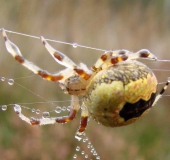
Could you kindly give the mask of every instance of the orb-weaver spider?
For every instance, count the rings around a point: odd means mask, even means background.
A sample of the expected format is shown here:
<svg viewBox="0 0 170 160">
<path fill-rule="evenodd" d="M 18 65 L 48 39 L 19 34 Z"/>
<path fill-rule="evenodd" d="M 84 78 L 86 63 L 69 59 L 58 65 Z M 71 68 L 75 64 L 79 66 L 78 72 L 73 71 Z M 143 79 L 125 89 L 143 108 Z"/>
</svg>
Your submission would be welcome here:
<svg viewBox="0 0 170 160">
<path fill-rule="evenodd" d="M 153 72 L 147 66 L 140 62 L 136 61 L 136 59 L 145 58 L 152 60 L 156 60 L 157 58 L 147 50 L 143 49 L 135 53 L 125 50 L 109 51 L 100 56 L 100 57 L 90 70 L 85 64 L 81 63 L 77 65 L 70 59 L 67 56 L 51 47 L 43 37 L 40 38 L 45 47 L 55 60 L 60 64 L 66 67 L 66 69 L 54 74 L 52 74 L 42 69 L 25 59 L 16 45 L 9 40 L 4 29 L 2 29 L 2 34 L 5 40 L 5 44 L 8 51 L 16 60 L 28 69 L 36 74 L 40 75 L 43 78 L 50 81 L 58 82 L 63 92 L 71 95 L 71 108 L 68 116 L 56 117 L 41 119 L 29 118 L 22 114 L 21 109 L 15 110 L 21 119 L 32 125 L 42 125 L 58 123 L 65 123 L 74 119 L 80 107 L 78 96 L 83 96 L 83 102 L 81 106 L 81 118 L 80 125 L 76 134 L 76 136 L 79 140 L 86 127 L 89 115 L 98 122 L 103 125 L 113 127 L 127 125 L 136 121 L 149 111 L 149 110 L 159 99 L 167 88 L 170 81 L 169 78 L 165 85 L 159 93 L 157 93 L 157 80 Z"/>
</svg>

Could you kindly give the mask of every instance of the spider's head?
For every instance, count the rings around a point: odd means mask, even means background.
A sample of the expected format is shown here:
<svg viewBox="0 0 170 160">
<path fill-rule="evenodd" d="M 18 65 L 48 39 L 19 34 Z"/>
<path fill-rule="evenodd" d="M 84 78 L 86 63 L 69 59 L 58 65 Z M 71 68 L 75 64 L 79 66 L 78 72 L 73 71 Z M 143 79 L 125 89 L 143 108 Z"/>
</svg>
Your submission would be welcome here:
<svg viewBox="0 0 170 160">
<path fill-rule="evenodd" d="M 74 75 L 70 77 L 63 82 L 59 82 L 59 85 L 64 93 L 66 94 L 75 95 L 84 95 L 85 93 L 87 84 L 85 83 L 84 82 L 79 76 L 75 75 Z"/>
</svg>

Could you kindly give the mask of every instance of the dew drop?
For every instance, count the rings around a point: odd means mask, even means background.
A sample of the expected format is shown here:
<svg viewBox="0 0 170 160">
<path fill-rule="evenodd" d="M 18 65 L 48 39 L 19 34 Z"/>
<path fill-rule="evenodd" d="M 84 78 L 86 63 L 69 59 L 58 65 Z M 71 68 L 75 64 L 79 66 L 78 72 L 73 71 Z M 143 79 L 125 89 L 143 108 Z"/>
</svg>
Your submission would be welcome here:
<svg viewBox="0 0 170 160">
<path fill-rule="evenodd" d="M 94 149 L 93 155 L 96 156 L 97 154 L 97 153 Z"/>
<path fill-rule="evenodd" d="M 96 159 L 99 160 L 100 160 L 100 156 L 97 156 Z"/>
<path fill-rule="evenodd" d="M 33 108 L 30 110 L 33 112 L 35 112 L 35 109 Z"/>
<path fill-rule="evenodd" d="M 76 149 L 76 151 L 80 151 L 80 146 L 77 146 Z"/>
<path fill-rule="evenodd" d="M 91 145 L 91 142 L 89 140 L 88 145 Z"/>
<path fill-rule="evenodd" d="M 60 113 L 62 109 L 61 108 L 60 106 L 57 106 L 55 110 L 56 113 Z"/>
<path fill-rule="evenodd" d="M 13 79 L 9 79 L 8 82 L 9 85 L 13 85 L 14 84 L 14 80 Z"/>
<path fill-rule="evenodd" d="M 67 109 L 67 111 L 70 111 L 71 110 L 71 106 L 68 106 Z"/>
<path fill-rule="evenodd" d="M 81 153 L 82 155 L 86 153 L 84 152 L 83 150 Z"/>
<path fill-rule="evenodd" d="M 36 111 L 36 114 L 40 114 L 40 110 L 38 108 Z"/>
<path fill-rule="evenodd" d="M 170 77 L 168 77 L 168 82 L 170 82 Z"/>
<path fill-rule="evenodd" d="M 66 111 L 67 108 L 64 106 L 62 107 L 62 111 Z"/>
<path fill-rule="evenodd" d="M 1 77 L 0 79 L 1 81 L 5 81 L 5 77 Z"/>
<path fill-rule="evenodd" d="M 83 140 L 84 144 L 86 142 L 86 138 L 84 138 Z"/>
<path fill-rule="evenodd" d="M 92 148 L 90 152 L 93 153 L 94 152 L 94 148 Z"/>
<path fill-rule="evenodd" d="M 86 153 L 85 158 L 88 158 L 88 155 Z"/>
<path fill-rule="evenodd" d="M 89 145 L 88 143 L 87 148 L 90 148 L 90 144 Z"/>
<path fill-rule="evenodd" d="M 75 135 L 75 138 L 79 141 L 83 140 L 82 139 L 82 137 L 78 135 Z"/>
<path fill-rule="evenodd" d="M 46 111 L 44 112 L 42 112 L 42 118 L 49 118 L 50 117 L 50 113 Z"/>
<path fill-rule="evenodd" d="M 21 109 L 20 105 L 16 104 L 14 104 L 14 111 L 17 113 L 21 113 Z"/>
<path fill-rule="evenodd" d="M 7 110 L 7 105 L 2 105 L 1 108 L 4 112 L 5 111 Z"/>
<path fill-rule="evenodd" d="M 77 49 L 78 45 L 77 43 L 73 43 L 72 45 L 75 49 L 76 47 Z"/>
<path fill-rule="evenodd" d="M 77 157 L 77 155 L 75 153 L 73 157 L 75 160 Z"/>
</svg>

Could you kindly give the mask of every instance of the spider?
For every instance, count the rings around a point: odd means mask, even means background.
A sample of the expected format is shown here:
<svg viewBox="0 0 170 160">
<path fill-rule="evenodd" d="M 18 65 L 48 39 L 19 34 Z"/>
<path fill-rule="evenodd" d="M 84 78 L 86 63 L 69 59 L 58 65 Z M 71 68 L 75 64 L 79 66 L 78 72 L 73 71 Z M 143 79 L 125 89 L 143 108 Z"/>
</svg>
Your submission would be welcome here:
<svg viewBox="0 0 170 160">
<path fill-rule="evenodd" d="M 135 53 L 125 50 L 108 51 L 101 55 L 97 61 L 90 70 L 85 64 L 81 63 L 77 65 L 63 53 L 55 49 L 47 43 L 44 37 L 41 36 L 40 38 L 45 47 L 55 60 L 60 64 L 66 67 L 66 69 L 53 74 L 42 69 L 24 58 L 19 49 L 14 43 L 9 40 L 4 29 L 2 29 L 2 34 L 4 38 L 7 50 L 15 59 L 29 70 L 47 80 L 57 82 L 65 94 L 71 95 L 71 108 L 69 114 L 65 116 L 47 118 L 43 119 L 29 118 L 22 114 L 21 109 L 16 109 L 15 111 L 21 119 L 32 125 L 42 125 L 58 123 L 64 123 L 69 122 L 74 119 L 79 109 L 81 108 L 81 117 L 80 124 L 75 136 L 76 138 L 80 139 L 87 126 L 88 118 L 90 116 L 99 123 L 105 126 L 115 127 L 127 125 L 132 123 L 139 119 L 149 111 L 151 107 L 155 105 L 167 88 L 170 81 L 169 78 L 161 91 L 157 94 L 157 80 L 152 70 L 145 65 L 137 60 L 138 59 L 143 58 L 151 60 L 157 60 L 156 56 L 146 49 L 142 49 Z M 81 106 L 79 103 L 79 97 L 82 96 L 83 100 Z"/>
</svg>

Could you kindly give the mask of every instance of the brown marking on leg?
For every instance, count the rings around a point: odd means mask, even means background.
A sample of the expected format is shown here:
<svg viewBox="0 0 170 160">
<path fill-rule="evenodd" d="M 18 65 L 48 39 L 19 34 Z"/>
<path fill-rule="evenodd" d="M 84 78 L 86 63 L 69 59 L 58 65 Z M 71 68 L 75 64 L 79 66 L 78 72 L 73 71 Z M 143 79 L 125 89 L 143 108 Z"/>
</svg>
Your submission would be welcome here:
<svg viewBox="0 0 170 160">
<path fill-rule="evenodd" d="M 38 73 L 41 77 L 51 81 L 58 81 L 64 78 L 63 77 L 61 74 L 56 75 L 52 75 L 47 72 L 48 71 L 44 71 L 40 70 L 42 71 L 38 71 Z"/>
<path fill-rule="evenodd" d="M 82 69 L 75 68 L 74 71 L 80 76 L 86 80 L 88 80 L 91 76 L 92 75 L 88 74 Z"/>
<path fill-rule="evenodd" d="M 119 57 L 117 57 L 111 58 L 111 64 L 115 64 L 119 62 L 124 61 L 128 59 L 128 56 L 127 56 L 123 54 Z"/>
<path fill-rule="evenodd" d="M 78 133 L 79 132 L 81 133 L 85 131 L 87 124 L 88 117 L 86 116 L 82 116 L 81 119 L 80 125 L 78 129 Z"/>
<path fill-rule="evenodd" d="M 20 63 L 24 63 L 25 59 L 21 56 L 17 55 L 14 57 L 15 59 L 16 60 Z"/>
<path fill-rule="evenodd" d="M 75 118 L 77 112 L 78 111 L 73 109 L 71 110 L 70 111 L 70 112 L 68 116 L 57 117 L 56 120 L 56 122 L 60 123 L 64 123 L 69 122 Z"/>
<path fill-rule="evenodd" d="M 30 123 L 33 125 L 39 125 L 40 124 L 40 120 L 38 119 L 36 119 L 32 117 L 30 120 Z"/>
<path fill-rule="evenodd" d="M 54 57 L 60 61 L 62 61 L 64 57 L 56 52 L 54 53 Z"/>
</svg>

